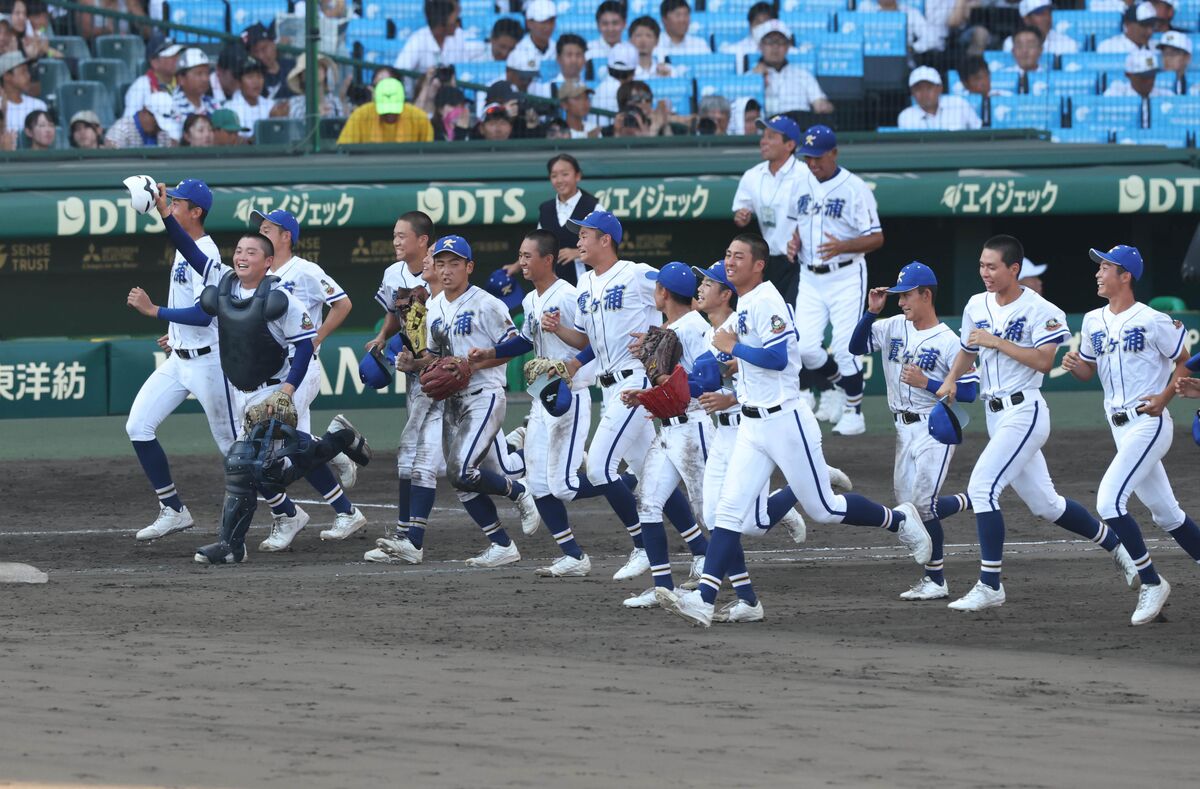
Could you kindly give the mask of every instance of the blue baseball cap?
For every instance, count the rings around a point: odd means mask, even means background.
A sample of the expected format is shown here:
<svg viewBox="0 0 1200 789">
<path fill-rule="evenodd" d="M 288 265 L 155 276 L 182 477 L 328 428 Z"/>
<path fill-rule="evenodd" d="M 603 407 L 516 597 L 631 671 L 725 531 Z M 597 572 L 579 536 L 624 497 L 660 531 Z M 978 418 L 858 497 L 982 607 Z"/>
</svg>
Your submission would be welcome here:
<svg viewBox="0 0 1200 789">
<path fill-rule="evenodd" d="M 900 293 L 907 292 L 919 287 L 936 287 L 938 283 L 934 272 L 926 265 L 917 261 L 912 261 L 901 269 L 895 285 L 888 289 L 888 293 Z"/>
<path fill-rule="evenodd" d="M 573 399 L 572 393 L 566 382 L 560 378 L 549 379 L 547 374 L 543 373 L 526 389 L 530 395 L 540 401 L 549 414 L 556 417 L 561 416 L 569 410 Z"/>
<path fill-rule="evenodd" d="M 590 213 L 581 220 L 568 220 L 567 225 L 577 233 L 579 228 L 586 227 L 592 228 L 609 235 L 613 238 L 614 244 L 619 245 L 623 237 L 623 231 L 620 221 L 610 212 L 597 210 Z"/>
<path fill-rule="evenodd" d="M 836 137 L 832 129 L 825 125 L 818 124 L 808 128 L 804 133 L 799 143 L 797 154 L 807 157 L 819 157 L 838 147 Z"/>
<path fill-rule="evenodd" d="M 262 222 L 269 221 L 279 226 L 290 233 L 293 245 L 300 239 L 300 228 L 298 222 L 291 213 L 281 209 L 276 209 L 267 214 L 256 210 L 251 213 L 251 220 L 257 228 L 261 228 Z"/>
<path fill-rule="evenodd" d="M 694 298 L 697 287 L 697 278 L 691 267 L 681 262 L 670 262 L 658 271 L 650 271 L 645 274 L 646 278 L 655 281 L 671 293 L 687 298 Z"/>
<path fill-rule="evenodd" d="M 1107 262 L 1124 268 L 1131 273 L 1134 280 L 1139 280 L 1144 270 L 1144 263 L 1139 251 L 1136 247 L 1125 245 L 1116 245 L 1106 253 L 1093 248 L 1089 250 L 1090 257 L 1095 263 Z"/>
<path fill-rule="evenodd" d="M 448 235 L 438 239 L 431 251 L 432 257 L 442 252 L 449 252 L 467 260 L 473 260 L 472 250 L 466 239 L 458 235 Z"/>
<path fill-rule="evenodd" d="M 939 400 L 930 413 L 928 420 L 928 429 L 931 436 L 941 443 L 949 445 L 956 445 L 962 442 L 963 430 L 969 422 L 969 415 L 960 405 L 947 397 Z"/>
<path fill-rule="evenodd" d="M 755 124 L 758 129 L 770 129 L 793 141 L 798 147 L 800 144 L 800 129 L 797 123 L 791 117 L 776 114 L 765 121 L 760 118 L 756 120 Z"/>
<path fill-rule="evenodd" d="M 510 311 L 520 306 L 525 294 L 520 285 L 501 267 L 494 271 L 487 281 L 485 288 L 490 294 L 500 299 Z"/>
<path fill-rule="evenodd" d="M 167 196 L 178 199 L 188 200 L 206 212 L 211 210 L 213 199 L 211 191 L 205 182 L 197 179 L 184 179 L 176 187 L 167 189 Z"/>
<path fill-rule="evenodd" d="M 728 281 L 724 260 L 716 262 L 708 268 L 693 267 L 693 271 L 697 276 L 709 279 L 715 281 L 729 289 L 736 294 L 736 288 Z"/>
</svg>

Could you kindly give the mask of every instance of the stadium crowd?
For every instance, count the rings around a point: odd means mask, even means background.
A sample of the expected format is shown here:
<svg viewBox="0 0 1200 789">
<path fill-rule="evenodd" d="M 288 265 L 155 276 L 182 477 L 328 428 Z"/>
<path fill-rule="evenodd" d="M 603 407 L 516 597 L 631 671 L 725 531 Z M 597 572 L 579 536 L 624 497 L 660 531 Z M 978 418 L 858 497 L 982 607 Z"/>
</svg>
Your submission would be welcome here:
<svg viewBox="0 0 1200 789">
<path fill-rule="evenodd" d="M 1157 142 L 1193 146 L 1200 105 L 1164 109 L 1156 99 L 1200 96 L 1200 74 L 1190 69 L 1200 0 L 810 0 L 660 0 L 607 0 L 585 6 L 563 0 L 419 0 L 322 0 L 321 51 L 364 59 L 372 68 L 347 68 L 322 54 L 317 65 L 321 135 L 340 144 L 754 133 L 758 118 L 789 113 L 803 126 L 819 120 L 840 129 L 958 130 L 1020 126 L 1051 129 L 1062 140 Z M 43 0 L 0 0 L 0 150 L 172 146 L 204 147 L 294 141 L 304 134 L 306 60 L 282 54 L 277 44 L 301 42 L 303 3 L 291 15 L 281 1 L 228 4 L 221 0 L 81 0 L 126 15 L 119 18 L 63 9 Z M 187 35 L 170 37 L 137 18 L 156 18 L 241 34 L 237 40 L 215 43 Z"/>
</svg>

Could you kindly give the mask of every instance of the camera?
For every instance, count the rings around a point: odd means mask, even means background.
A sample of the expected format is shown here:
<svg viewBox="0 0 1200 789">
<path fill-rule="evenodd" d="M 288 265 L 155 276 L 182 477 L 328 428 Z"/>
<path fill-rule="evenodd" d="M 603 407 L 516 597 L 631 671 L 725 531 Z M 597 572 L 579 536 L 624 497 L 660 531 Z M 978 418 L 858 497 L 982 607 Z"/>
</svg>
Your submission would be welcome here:
<svg viewBox="0 0 1200 789">
<path fill-rule="evenodd" d="M 456 72 L 454 65 L 445 65 L 436 68 L 434 75 L 442 85 L 450 85 L 455 79 Z"/>
</svg>

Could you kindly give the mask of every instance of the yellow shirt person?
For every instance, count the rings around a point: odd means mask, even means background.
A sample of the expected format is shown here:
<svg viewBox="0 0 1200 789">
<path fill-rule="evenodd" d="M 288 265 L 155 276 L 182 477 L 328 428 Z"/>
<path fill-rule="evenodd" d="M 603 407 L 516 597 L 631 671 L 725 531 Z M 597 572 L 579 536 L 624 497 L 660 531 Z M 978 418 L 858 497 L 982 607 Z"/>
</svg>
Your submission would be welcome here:
<svg viewBox="0 0 1200 789">
<path fill-rule="evenodd" d="M 382 79 L 375 87 L 373 103 L 362 105 L 351 114 L 338 139 L 338 145 L 384 143 L 432 142 L 434 136 L 431 123 L 426 113 L 411 104 L 405 105 L 405 89 L 401 82 L 393 78 Z"/>
</svg>

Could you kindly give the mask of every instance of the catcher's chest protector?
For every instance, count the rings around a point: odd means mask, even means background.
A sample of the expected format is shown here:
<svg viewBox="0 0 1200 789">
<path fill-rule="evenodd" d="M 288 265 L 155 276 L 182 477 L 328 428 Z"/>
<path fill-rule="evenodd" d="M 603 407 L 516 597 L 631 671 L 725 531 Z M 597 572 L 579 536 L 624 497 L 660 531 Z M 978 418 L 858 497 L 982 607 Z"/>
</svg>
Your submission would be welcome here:
<svg viewBox="0 0 1200 789">
<path fill-rule="evenodd" d="M 232 291 L 238 280 L 234 272 L 227 272 L 217 286 L 208 286 L 202 293 L 200 303 L 205 312 L 217 317 L 222 370 L 231 383 L 240 390 L 251 391 L 261 386 L 279 370 L 287 356 L 287 349 L 279 344 L 270 333 L 267 323 L 284 315 L 288 308 L 287 296 L 282 292 L 270 288 L 279 278 L 272 276 L 266 276 L 249 299 L 236 298 Z"/>
</svg>

